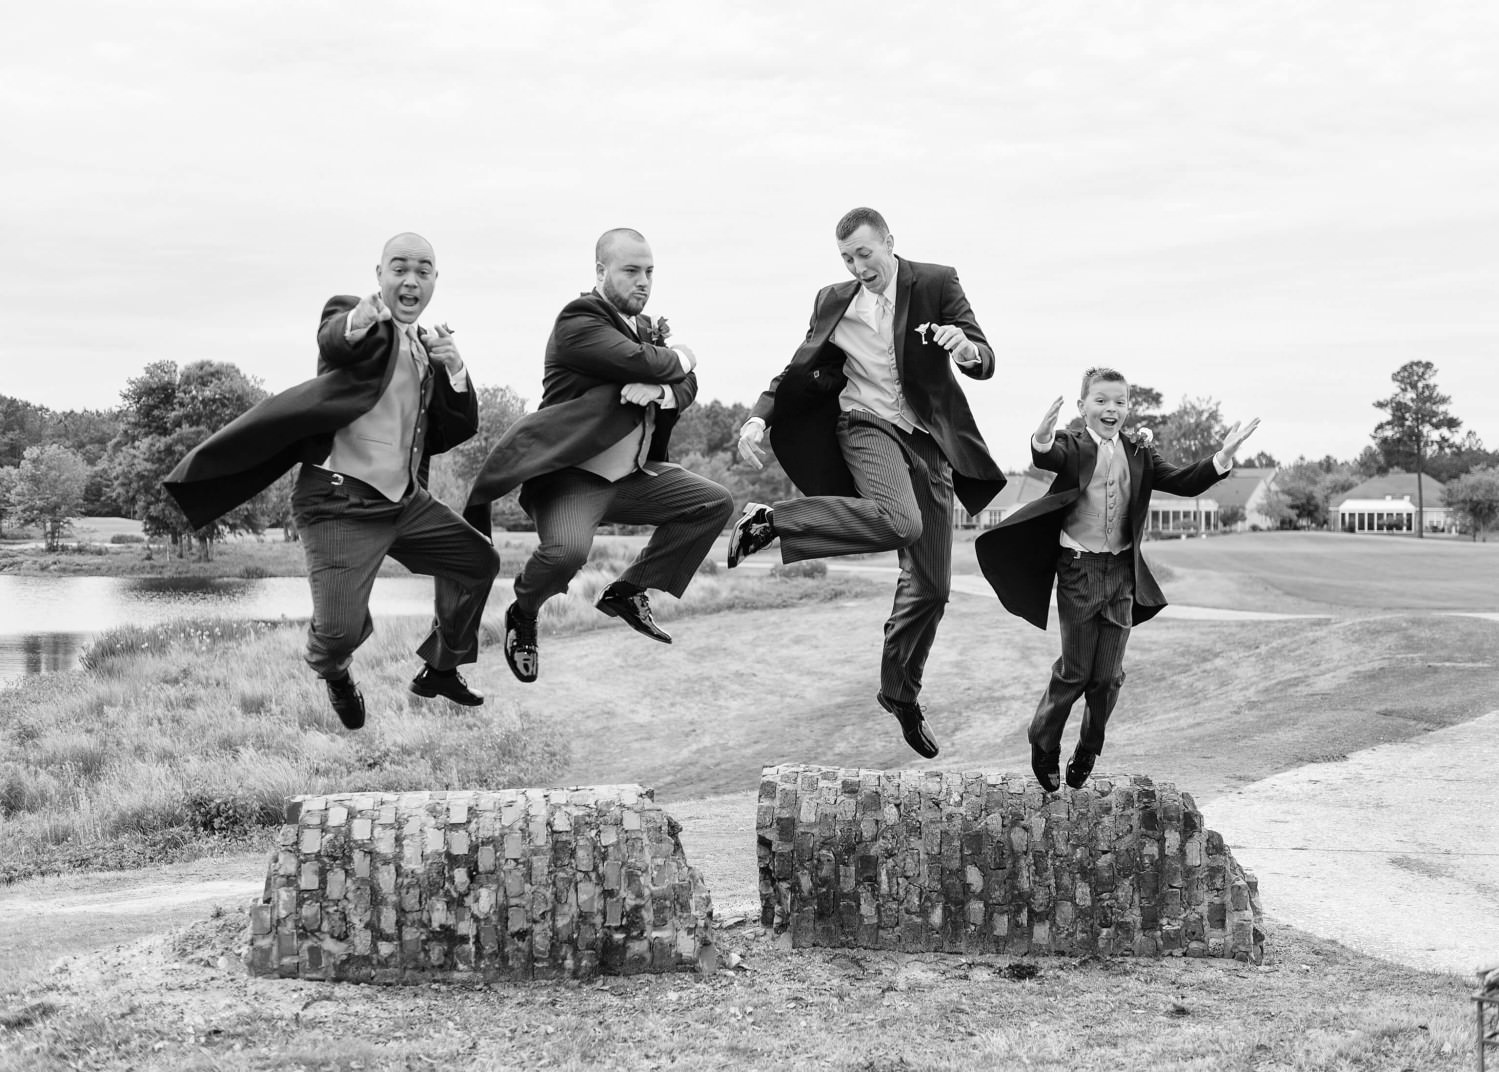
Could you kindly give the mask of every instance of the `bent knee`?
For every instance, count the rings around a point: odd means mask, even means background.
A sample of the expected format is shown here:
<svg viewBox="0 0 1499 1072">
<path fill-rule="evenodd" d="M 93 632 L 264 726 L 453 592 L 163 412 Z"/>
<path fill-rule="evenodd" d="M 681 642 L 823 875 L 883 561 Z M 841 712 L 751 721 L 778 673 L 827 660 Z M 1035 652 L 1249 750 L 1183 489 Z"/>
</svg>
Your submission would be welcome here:
<svg viewBox="0 0 1499 1072">
<path fill-rule="evenodd" d="M 919 514 L 911 514 L 900 511 L 891 511 L 888 515 L 888 521 L 892 537 L 900 547 L 907 547 L 919 540 L 923 533 L 923 523 Z"/>
</svg>

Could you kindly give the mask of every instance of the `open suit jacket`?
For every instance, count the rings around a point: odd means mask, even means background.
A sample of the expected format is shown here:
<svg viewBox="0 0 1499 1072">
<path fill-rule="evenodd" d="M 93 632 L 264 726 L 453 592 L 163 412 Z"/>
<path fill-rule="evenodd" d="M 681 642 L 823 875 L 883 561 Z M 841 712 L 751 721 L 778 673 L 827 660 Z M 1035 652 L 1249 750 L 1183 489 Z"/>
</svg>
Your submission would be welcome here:
<svg viewBox="0 0 1499 1072">
<path fill-rule="evenodd" d="M 469 494 L 464 518 L 483 532 L 489 532 L 489 504 L 528 480 L 585 462 L 626 436 L 641 420 L 641 408 L 620 399 L 620 389 L 625 383 L 660 383 L 673 391 L 676 409 L 656 410 L 648 461 L 666 461 L 670 434 L 681 410 L 691 404 L 697 392 L 696 372 L 683 373 L 680 357 L 671 347 L 638 340 L 627 333 L 622 316 L 596 290 L 571 301 L 559 313 L 545 350 L 543 396 L 537 410 L 524 416 L 508 429 L 486 459 Z M 633 323 L 640 340 L 648 340 L 653 332 L 649 317 L 637 316 Z"/>
<path fill-rule="evenodd" d="M 193 449 L 163 482 L 193 526 L 201 527 L 254 496 L 297 463 L 320 463 L 330 454 L 334 434 L 373 408 L 391 378 L 401 348 L 394 321 L 378 321 L 357 343 L 345 340 L 346 315 L 361 299 L 343 294 L 329 299 L 324 308 L 318 333 L 319 355 L 317 376 L 260 402 Z M 456 392 L 443 369 L 436 366 L 418 480 L 425 485 L 429 459 L 467 440 L 478 431 L 476 391 Z"/>
<path fill-rule="evenodd" d="M 980 511 L 1005 484 L 1005 478 L 990 456 L 957 379 L 949 352 L 932 341 L 928 332 L 925 344 L 915 330 L 922 324 L 953 324 L 979 347 L 980 364 L 959 370 L 975 379 L 988 379 L 995 373 L 995 358 L 952 268 L 898 259 L 893 327 L 896 365 L 908 405 L 934 438 L 952 468 L 955 494 L 971 514 Z M 845 353 L 830 341 L 833 331 L 862 286 L 856 279 L 823 288 L 818 294 L 807 336 L 785 369 L 758 399 L 751 414 L 767 422 L 774 453 L 795 485 L 806 495 L 857 495 L 836 438 L 836 422 L 840 412 L 839 395 L 847 381 L 843 368 Z"/>
<path fill-rule="evenodd" d="M 1046 629 L 1051 592 L 1055 580 L 1060 534 L 1067 514 L 1092 479 L 1099 451 L 1086 429 L 1057 431 L 1049 452 L 1031 451 L 1037 467 L 1057 473 L 1048 494 L 1027 504 L 978 537 L 974 548 L 983 573 L 1008 610 L 1040 628 Z M 1211 458 L 1180 467 L 1167 463 L 1155 449 L 1121 437 L 1130 478 L 1130 529 L 1134 579 L 1134 624 L 1151 619 L 1167 603 L 1140 550 L 1153 489 L 1188 497 L 1199 495 L 1221 479 Z"/>
</svg>

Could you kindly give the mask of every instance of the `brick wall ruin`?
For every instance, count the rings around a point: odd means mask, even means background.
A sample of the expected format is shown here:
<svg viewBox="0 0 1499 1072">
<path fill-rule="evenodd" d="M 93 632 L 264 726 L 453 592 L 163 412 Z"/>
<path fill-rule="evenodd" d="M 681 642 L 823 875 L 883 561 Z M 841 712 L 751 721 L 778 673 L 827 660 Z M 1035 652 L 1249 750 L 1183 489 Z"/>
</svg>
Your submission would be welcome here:
<svg viewBox="0 0 1499 1072">
<path fill-rule="evenodd" d="M 712 953 L 712 910 L 709 892 L 680 849 L 678 824 L 654 802 L 652 791 L 629 785 L 579 788 L 306 796 L 290 800 L 269 870 L 263 903 L 252 908 L 248 966 L 257 975 L 390 983 L 576 977 L 694 969 Z"/>
<path fill-rule="evenodd" d="M 855 946 L 911 951 L 1221 957 L 1260 963 L 1265 940 L 1255 879 L 1239 866 L 1217 833 L 1206 829 L 1191 796 L 1142 776 L 1095 776 L 1086 788 L 1047 795 L 1028 775 L 912 770 L 889 771 L 784 765 L 763 770 L 757 811 L 762 919 L 798 946 Z"/>
</svg>

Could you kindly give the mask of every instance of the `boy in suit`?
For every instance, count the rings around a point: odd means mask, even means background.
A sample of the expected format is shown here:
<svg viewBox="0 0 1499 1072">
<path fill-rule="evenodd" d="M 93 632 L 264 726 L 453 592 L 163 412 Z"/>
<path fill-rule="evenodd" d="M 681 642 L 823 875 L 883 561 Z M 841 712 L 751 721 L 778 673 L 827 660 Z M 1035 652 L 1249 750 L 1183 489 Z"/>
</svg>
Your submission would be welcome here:
<svg viewBox="0 0 1499 1072">
<path fill-rule="evenodd" d="M 1105 727 L 1124 679 L 1123 655 L 1132 626 L 1153 617 L 1167 604 L 1140 549 L 1153 488 L 1188 497 L 1202 494 L 1230 471 L 1236 451 L 1258 426 L 1258 418 L 1230 427 L 1217 454 L 1182 467 L 1167 463 L 1144 436 L 1120 437 L 1130 406 L 1128 381 L 1118 370 L 1095 366 L 1084 373 L 1078 407 L 1084 426 L 1078 430 L 1055 431 L 1063 399 L 1053 401 L 1031 439 L 1034 465 L 1057 474 L 1047 495 L 1028 504 L 979 537 L 974 546 L 981 568 L 1007 610 L 1045 629 L 1051 589 L 1055 579 L 1062 648 L 1029 728 L 1032 768 L 1044 790 L 1059 790 L 1061 737 L 1071 710 L 1079 696 L 1085 700 L 1085 715 L 1077 746 L 1066 767 L 1067 785 L 1081 789 L 1104 745 Z"/>
</svg>

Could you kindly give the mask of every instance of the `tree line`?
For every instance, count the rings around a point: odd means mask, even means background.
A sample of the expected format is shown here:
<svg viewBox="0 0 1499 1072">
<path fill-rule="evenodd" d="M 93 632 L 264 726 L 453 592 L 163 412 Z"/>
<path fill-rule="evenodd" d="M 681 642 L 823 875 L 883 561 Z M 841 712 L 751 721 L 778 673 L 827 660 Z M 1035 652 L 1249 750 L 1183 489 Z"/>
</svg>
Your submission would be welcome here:
<svg viewBox="0 0 1499 1072">
<path fill-rule="evenodd" d="M 0 394 L 0 536 L 6 524 L 40 527 L 48 548 L 57 549 L 76 516 L 125 516 L 141 521 L 149 555 L 160 545 L 210 558 L 216 541 L 230 533 L 260 533 L 276 527 L 295 539 L 290 503 L 293 473 L 205 529 L 192 530 L 161 483 L 191 447 L 268 396 L 261 382 L 231 363 L 203 360 L 179 367 L 171 361 L 154 361 L 127 382 L 115 409 L 59 412 Z M 1264 451 L 1239 462 L 1241 466 L 1280 469 L 1264 512 L 1283 528 L 1326 528 L 1336 498 L 1370 477 L 1400 469 L 1423 476 L 1445 483 L 1444 501 L 1476 539 L 1499 520 L 1499 452 L 1490 451 L 1449 412 L 1450 399 L 1436 388 L 1434 365 L 1409 362 L 1394 374 L 1395 391 L 1372 404 L 1384 414 L 1365 449 L 1353 460 L 1299 458 L 1285 466 Z M 749 405 L 713 400 L 683 410 L 672 436 L 672 454 L 681 464 L 726 486 L 738 500 L 777 501 L 796 493 L 772 454 L 761 471 L 742 464 L 737 453 L 738 430 L 749 414 Z M 1217 400 L 1187 397 L 1169 411 L 1159 390 L 1135 384 L 1126 430 L 1149 425 L 1162 456 L 1178 465 L 1209 455 L 1220 445 L 1228 428 Z M 428 485 L 434 496 L 459 510 L 484 459 L 514 421 L 527 411 L 527 399 L 508 386 L 477 387 L 481 426 L 475 438 L 434 459 Z M 514 529 L 531 527 L 513 492 L 493 506 L 496 526 Z"/>
</svg>

